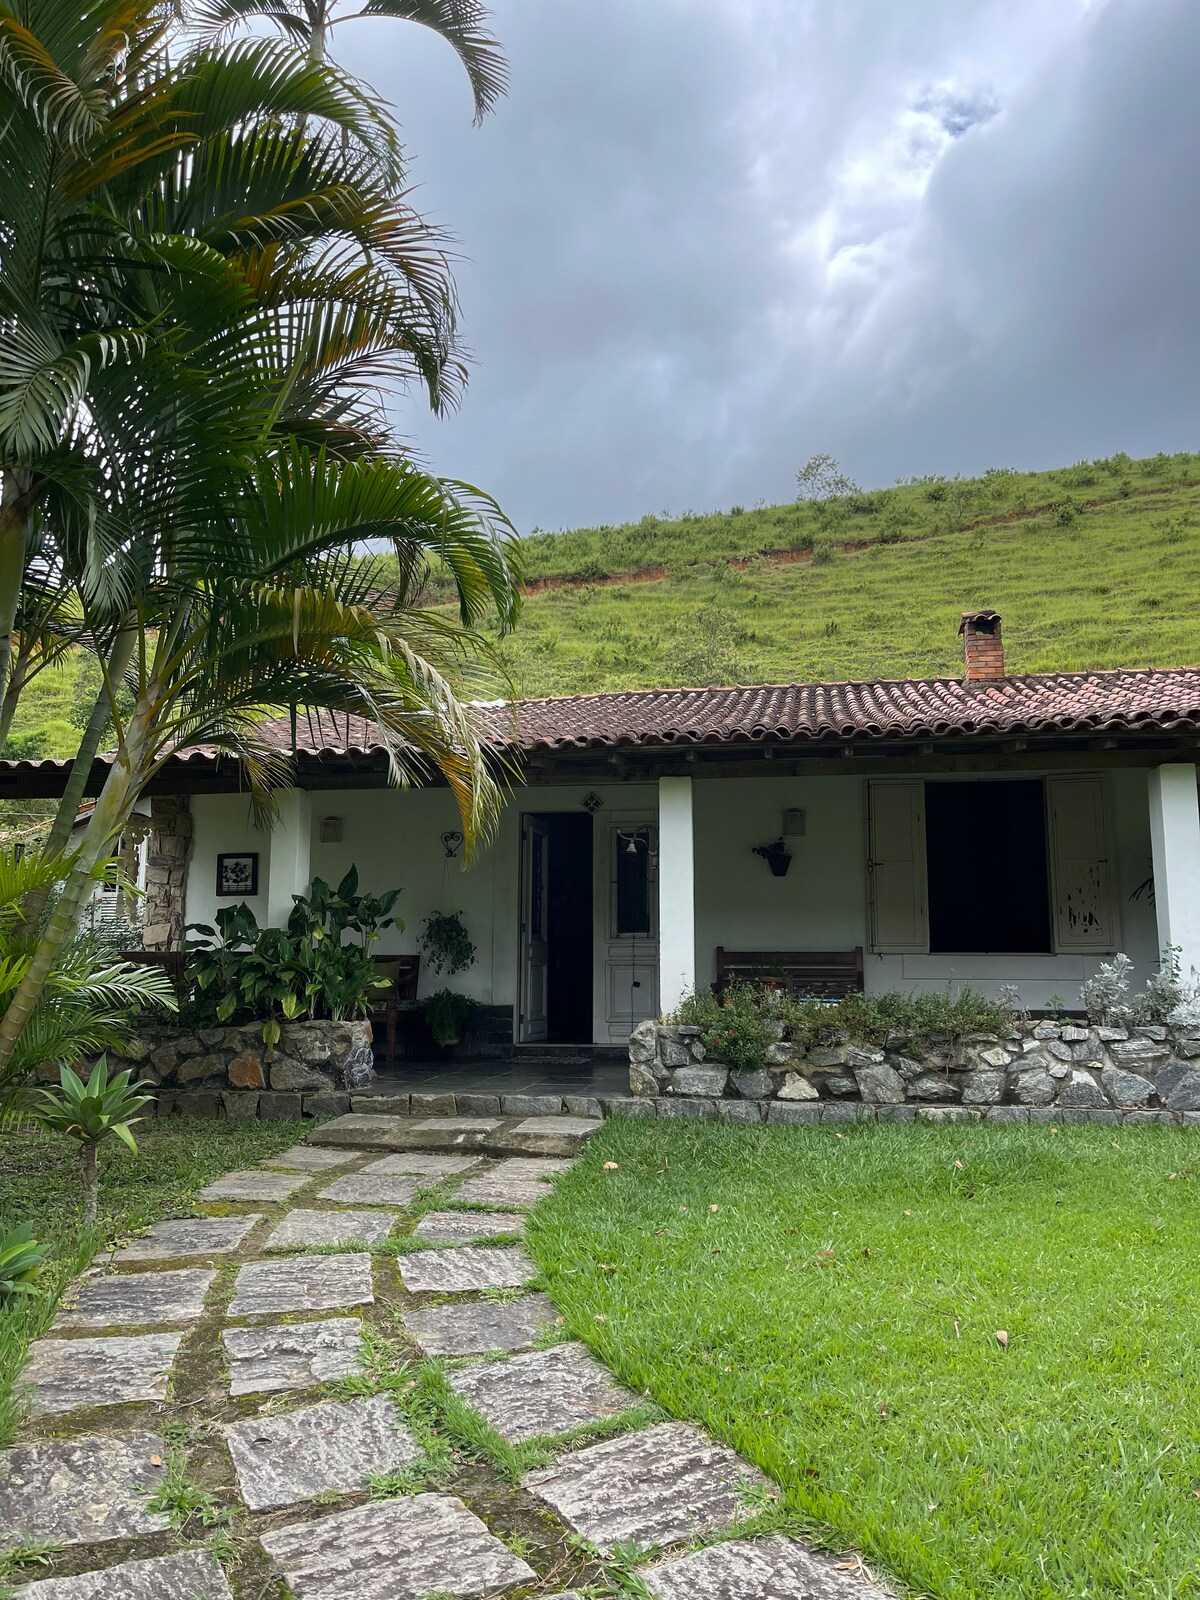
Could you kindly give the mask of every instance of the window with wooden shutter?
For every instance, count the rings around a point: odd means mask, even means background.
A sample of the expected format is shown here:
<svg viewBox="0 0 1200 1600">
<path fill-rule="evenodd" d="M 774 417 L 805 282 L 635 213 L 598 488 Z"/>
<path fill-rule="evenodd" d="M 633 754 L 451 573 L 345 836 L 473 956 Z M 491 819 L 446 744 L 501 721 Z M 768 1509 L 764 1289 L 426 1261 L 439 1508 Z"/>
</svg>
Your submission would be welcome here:
<svg viewBox="0 0 1200 1600">
<path fill-rule="evenodd" d="M 927 892 L 923 782 L 872 783 L 869 789 L 869 872 L 871 915 L 871 948 L 878 952 L 924 952 L 928 950 Z"/>
<path fill-rule="evenodd" d="M 1047 799 L 1053 881 L 1056 949 L 1063 952 L 1104 952 L 1116 950 L 1117 934 L 1104 782 L 1101 776 L 1084 776 L 1047 779 Z"/>
</svg>

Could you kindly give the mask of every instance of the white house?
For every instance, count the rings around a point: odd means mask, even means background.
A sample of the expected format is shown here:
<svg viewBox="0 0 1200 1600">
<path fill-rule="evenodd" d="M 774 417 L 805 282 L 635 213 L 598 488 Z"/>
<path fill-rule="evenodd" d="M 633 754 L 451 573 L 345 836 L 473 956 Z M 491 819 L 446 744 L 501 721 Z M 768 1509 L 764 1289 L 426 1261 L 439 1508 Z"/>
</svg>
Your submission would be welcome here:
<svg viewBox="0 0 1200 1600">
<path fill-rule="evenodd" d="M 146 914 L 147 944 L 177 942 L 184 921 L 208 921 L 231 896 L 247 899 L 262 922 L 280 923 L 315 875 L 335 880 L 353 863 L 366 887 L 401 887 L 404 925 L 379 950 L 415 951 L 421 921 L 431 910 L 461 911 L 479 959 L 452 983 L 488 1007 L 516 1043 L 611 1044 L 715 976 L 717 951 L 852 951 L 861 945 L 867 992 L 1018 983 L 1026 1005 L 1077 1004 L 1080 983 L 1112 952 L 1125 950 L 1145 977 L 1165 944 L 1181 947 L 1184 969 L 1200 969 L 1200 669 L 1005 676 L 999 616 L 988 611 L 963 616 L 965 668 L 961 678 L 640 691 L 565 697 L 480 709 L 493 744 L 521 757 L 523 771 L 492 846 L 464 872 L 456 812 L 445 786 L 397 791 L 371 725 L 355 717 L 301 716 L 295 746 L 295 782 L 270 833 L 255 830 L 235 762 L 211 749 L 186 750 L 166 763 L 154 785 L 151 853 L 187 891 L 163 889 Z M 61 763 L 5 763 L 0 793 L 52 793 Z M 786 869 L 761 853 L 781 838 L 791 857 Z M 282 746 L 292 746 L 290 722 L 269 729 Z M 421 993 L 447 981 L 424 971 Z"/>
</svg>

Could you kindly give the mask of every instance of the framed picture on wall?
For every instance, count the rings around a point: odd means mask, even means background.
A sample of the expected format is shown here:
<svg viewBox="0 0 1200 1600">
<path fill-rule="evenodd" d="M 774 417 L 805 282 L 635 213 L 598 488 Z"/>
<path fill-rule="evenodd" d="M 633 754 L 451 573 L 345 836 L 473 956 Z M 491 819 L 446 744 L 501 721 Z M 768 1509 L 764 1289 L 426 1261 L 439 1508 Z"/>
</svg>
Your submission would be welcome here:
<svg viewBox="0 0 1200 1600">
<path fill-rule="evenodd" d="M 258 891 L 259 852 L 243 852 L 239 853 L 217 853 L 216 892 L 217 897 L 248 897 L 256 895 Z"/>
</svg>

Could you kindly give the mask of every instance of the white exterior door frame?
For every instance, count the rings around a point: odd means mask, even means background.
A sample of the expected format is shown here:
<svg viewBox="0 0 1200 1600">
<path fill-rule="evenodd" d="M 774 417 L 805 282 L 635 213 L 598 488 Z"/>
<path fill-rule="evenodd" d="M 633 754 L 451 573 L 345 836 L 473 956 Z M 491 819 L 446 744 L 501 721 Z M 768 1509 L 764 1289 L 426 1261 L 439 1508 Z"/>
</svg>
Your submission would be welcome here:
<svg viewBox="0 0 1200 1600">
<path fill-rule="evenodd" d="M 593 1040 L 605 1044 L 625 1042 L 635 1022 L 658 1015 L 658 825 L 654 809 L 598 813 L 594 821 L 593 971 Z M 622 931 L 618 924 L 617 885 L 617 852 L 626 849 L 630 835 L 644 840 L 647 880 L 647 925 L 644 931 Z"/>
</svg>

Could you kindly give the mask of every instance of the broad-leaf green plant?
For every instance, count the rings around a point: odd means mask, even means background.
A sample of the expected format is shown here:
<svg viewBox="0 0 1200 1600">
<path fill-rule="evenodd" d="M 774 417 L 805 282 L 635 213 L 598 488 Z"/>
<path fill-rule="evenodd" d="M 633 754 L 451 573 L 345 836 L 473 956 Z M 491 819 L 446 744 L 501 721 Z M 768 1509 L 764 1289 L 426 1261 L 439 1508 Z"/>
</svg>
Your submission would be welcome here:
<svg viewBox="0 0 1200 1600">
<path fill-rule="evenodd" d="M 273 1047 L 279 1041 L 282 1022 L 311 1018 L 343 1020 L 367 1014 L 373 990 L 387 983 L 377 976 L 371 950 L 383 931 L 399 923 L 393 912 L 400 890 L 374 895 L 359 893 L 357 870 L 352 866 L 335 888 L 320 878 L 314 879 L 308 896 L 296 896 L 286 929 L 261 928 L 251 908 L 243 902 L 220 909 L 213 924 L 190 924 L 188 979 L 193 988 L 199 1019 L 227 1023 L 262 1021 L 264 1042 Z"/>
<path fill-rule="evenodd" d="M 15 1296 L 33 1294 L 48 1250 L 33 1237 L 33 1223 L 26 1220 L 0 1237 L 0 1303 Z"/>
<path fill-rule="evenodd" d="M 98 1058 L 86 1083 L 69 1066 L 61 1068 L 59 1086 L 36 1090 L 30 1113 L 45 1129 L 79 1141 L 83 1192 L 83 1218 L 85 1226 L 95 1226 L 98 1204 L 98 1149 L 108 1137 L 117 1137 L 135 1155 L 138 1149 L 131 1128 L 153 1097 L 141 1091 L 154 1088 L 149 1082 L 132 1082 L 132 1071 L 126 1068 L 110 1080 L 106 1056 Z"/>
</svg>

